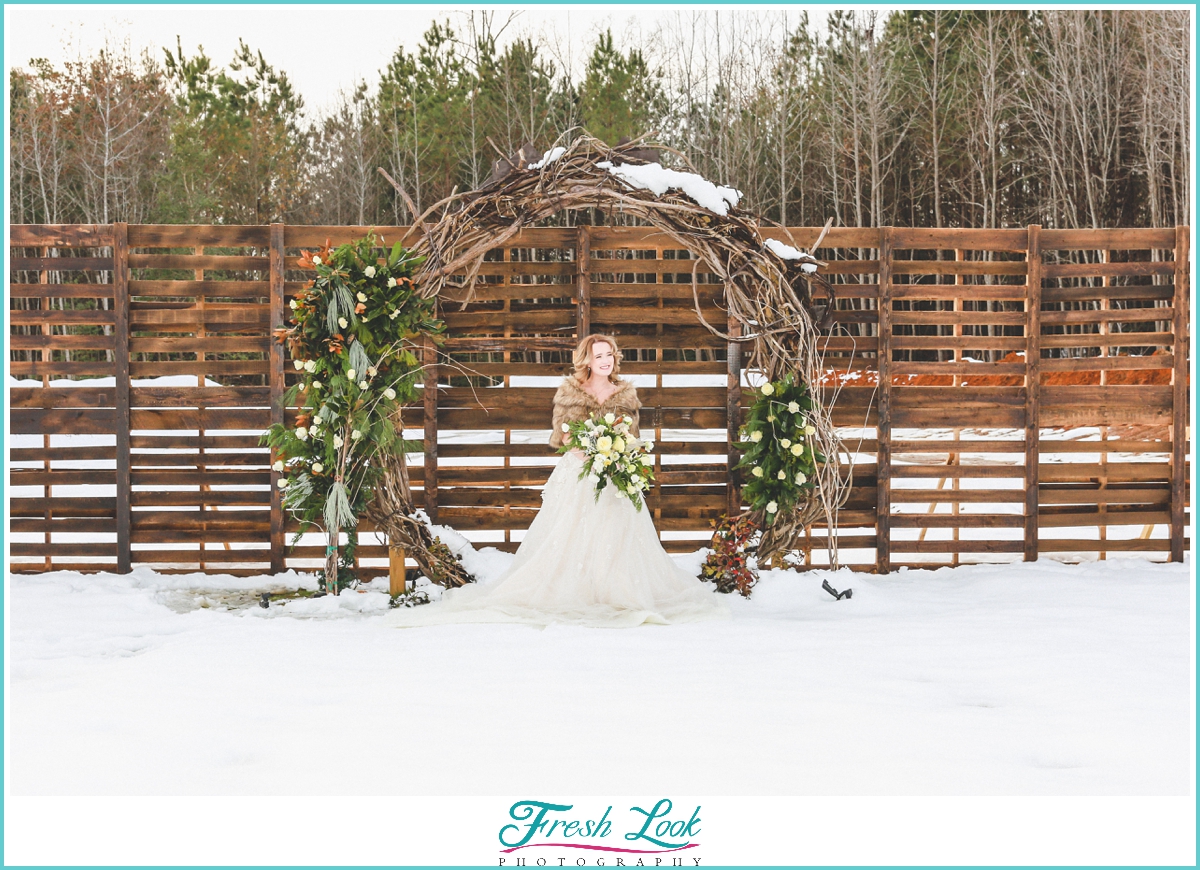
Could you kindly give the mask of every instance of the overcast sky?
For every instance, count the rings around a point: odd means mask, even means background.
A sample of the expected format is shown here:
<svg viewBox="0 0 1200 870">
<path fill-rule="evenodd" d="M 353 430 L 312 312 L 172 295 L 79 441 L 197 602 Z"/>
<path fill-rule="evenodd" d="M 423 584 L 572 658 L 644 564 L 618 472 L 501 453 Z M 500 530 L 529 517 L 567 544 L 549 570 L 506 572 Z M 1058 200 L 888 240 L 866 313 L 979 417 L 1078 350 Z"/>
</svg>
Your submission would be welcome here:
<svg viewBox="0 0 1200 870">
<path fill-rule="evenodd" d="M 690 10 L 747 12 L 757 9 L 784 9 L 797 16 L 806 7 L 814 24 L 822 23 L 833 6 L 731 6 L 641 5 L 604 3 L 560 5 L 359 5 L 355 6 L 295 5 L 5 5 L 4 10 L 5 66 L 23 66 L 34 57 L 45 57 L 57 64 L 73 56 L 90 54 L 109 37 L 118 42 L 128 39 L 135 52 L 150 48 L 160 59 L 163 46 L 174 47 L 178 35 L 186 54 L 194 54 L 199 46 L 221 66 L 230 62 L 240 37 L 272 64 L 285 71 L 313 114 L 331 103 L 339 89 L 350 90 L 357 79 L 372 84 L 400 44 L 413 51 L 432 20 L 448 17 L 457 22 L 472 9 L 494 13 L 497 26 L 513 17 L 506 34 L 544 34 L 552 52 L 580 67 L 596 33 L 610 26 L 618 43 L 640 31 L 648 35 L 663 17 Z"/>
</svg>

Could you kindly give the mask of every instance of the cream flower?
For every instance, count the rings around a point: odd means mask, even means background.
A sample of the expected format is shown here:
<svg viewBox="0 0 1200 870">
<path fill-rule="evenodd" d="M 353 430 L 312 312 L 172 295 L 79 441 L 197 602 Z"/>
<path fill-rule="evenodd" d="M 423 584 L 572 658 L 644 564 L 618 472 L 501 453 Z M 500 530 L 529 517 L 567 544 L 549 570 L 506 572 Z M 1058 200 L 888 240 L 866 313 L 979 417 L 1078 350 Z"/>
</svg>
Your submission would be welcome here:
<svg viewBox="0 0 1200 870">
<path fill-rule="evenodd" d="M 788 405 L 788 411 L 794 414 L 800 412 L 800 407 L 798 403 L 794 401 L 790 401 Z"/>
<path fill-rule="evenodd" d="M 776 419 L 775 415 L 772 414 L 767 417 L 768 422 L 774 422 Z"/>
<path fill-rule="evenodd" d="M 291 299 L 289 302 L 290 308 L 293 310 L 298 310 L 298 304 L 295 299 Z"/>
<path fill-rule="evenodd" d="M 320 265 L 322 262 L 319 256 L 313 256 L 312 261 L 314 265 Z"/>
<path fill-rule="evenodd" d="M 359 291 L 356 295 L 357 300 L 360 302 L 367 302 L 367 295 Z"/>
<path fill-rule="evenodd" d="M 333 443 L 336 448 L 340 448 L 344 445 L 344 441 L 339 434 L 335 434 L 333 439 Z"/>
<path fill-rule="evenodd" d="M 377 368 L 373 366 L 368 366 L 367 373 L 368 377 L 374 377 L 377 373 Z"/>
<path fill-rule="evenodd" d="M 372 265 L 368 265 L 364 270 L 365 277 L 372 278 L 376 275 L 376 268 Z M 360 299 L 360 301 L 365 301 L 364 299 Z"/>
<path fill-rule="evenodd" d="M 763 395 L 769 396 L 774 394 L 775 389 L 772 383 L 768 382 L 762 386 L 761 391 Z"/>
<path fill-rule="evenodd" d="M 654 443 L 652 439 L 647 439 L 644 443 L 645 450 L 648 452 L 652 452 L 654 448 Z"/>
<path fill-rule="evenodd" d="M 277 482 L 277 487 L 282 490 L 288 486 L 288 482 L 285 478 L 280 478 Z"/>
<path fill-rule="evenodd" d="M 306 441 L 308 437 L 308 430 L 304 427 L 298 427 L 295 431 L 296 437 L 301 441 Z"/>
<path fill-rule="evenodd" d="M 296 358 L 293 362 L 294 368 L 298 371 L 304 369 L 304 361 Z"/>
<path fill-rule="evenodd" d="M 802 485 L 807 482 L 807 478 L 805 474 L 801 472 L 798 472 L 795 477 L 795 481 L 796 485 Z"/>
<path fill-rule="evenodd" d="M 337 322 L 341 328 L 345 328 L 348 326 L 348 322 L 346 318 L 340 317 Z"/>
<path fill-rule="evenodd" d="M 316 379 L 312 380 L 312 389 L 320 389 L 322 386 L 322 382 Z"/>
<path fill-rule="evenodd" d="M 609 425 L 613 425 L 616 419 L 615 414 L 610 412 L 604 416 L 604 421 Z"/>
<path fill-rule="evenodd" d="M 754 477 L 761 478 L 765 475 L 762 468 L 758 466 L 753 468 L 752 473 Z"/>
<path fill-rule="evenodd" d="M 770 501 L 766 506 L 766 512 L 772 514 L 776 512 L 778 508 L 778 505 L 776 501 Z"/>
<path fill-rule="evenodd" d="M 282 460 L 277 460 L 271 467 L 277 472 L 283 472 L 284 468 L 284 464 Z"/>
<path fill-rule="evenodd" d="M 626 445 L 624 439 L 618 436 L 613 442 L 613 449 L 618 452 L 624 452 Z"/>
<path fill-rule="evenodd" d="M 369 383 L 365 380 L 361 380 L 358 384 L 359 390 L 366 391 L 369 387 Z"/>
<path fill-rule="evenodd" d="M 352 381 L 356 379 L 357 373 L 355 369 L 352 368 L 347 370 L 347 377 Z"/>
<path fill-rule="evenodd" d="M 798 443 L 793 445 L 792 446 L 790 451 L 793 456 L 799 457 L 803 452 L 803 445 Z"/>
<path fill-rule="evenodd" d="M 560 426 L 562 433 L 569 433 L 570 427 L 568 423 L 564 422 Z"/>
<path fill-rule="evenodd" d="M 386 398 L 393 401 L 396 397 L 396 392 L 391 387 L 384 389 L 383 393 Z"/>
<path fill-rule="evenodd" d="M 806 426 L 804 431 L 806 435 L 812 435 L 816 433 L 816 428 L 810 424 Z"/>
<path fill-rule="evenodd" d="M 786 478 L 786 473 L 782 470 L 780 470 L 777 474 L 777 479 L 781 480 L 785 480 Z"/>
<path fill-rule="evenodd" d="M 606 453 L 610 452 L 613 446 L 613 439 L 607 435 L 602 435 L 597 439 L 596 446 L 601 453 Z"/>
<path fill-rule="evenodd" d="M 750 433 L 750 441 L 756 443 L 760 442 L 762 438 L 762 431 L 756 430 Z"/>
<path fill-rule="evenodd" d="M 320 474 L 324 470 L 323 466 L 320 462 L 316 462 L 311 466 L 313 473 Z"/>
<path fill-rule="evenodd" d="M 360 430 L 354 429 L 351 434 L 351 439 L 355 441 L 360 440 L 363 434 Z"/>
<path fill-rule="evenodd" d="M 315 371 L 316 365 L 316 360 L 306 360 L 303 365 L 305 371 L 310 373 Z"/>
<path fill-rule="evenodd" d="M 654 461 L 652 457 L 648 455 L 642 455 L 639 460 L 641 464 L 645 467 L 652 467 Z"/>
<path fill-rule="evenodd" d="M 786 449 L 790 447 L 791 443 L 790 439 L 784 438 L 779 440 L 780 446 Z"/>
<path fill-rule="evenodd" d="M 387 284 L 388 289 L 393 288 L 397 285 L 397 280 L 393 277 L 389 277 Z"/>
</svg>

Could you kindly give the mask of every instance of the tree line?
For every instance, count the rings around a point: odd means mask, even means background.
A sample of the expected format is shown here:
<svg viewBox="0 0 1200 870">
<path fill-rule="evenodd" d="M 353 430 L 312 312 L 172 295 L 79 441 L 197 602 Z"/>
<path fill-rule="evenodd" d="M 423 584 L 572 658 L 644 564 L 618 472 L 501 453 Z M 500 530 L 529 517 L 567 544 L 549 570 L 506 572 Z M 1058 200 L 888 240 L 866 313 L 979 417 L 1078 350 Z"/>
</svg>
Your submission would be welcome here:
<svg viewBox="0 0 1200 870">
<path fill-rule="evenodd" d="M 385 168 L 422 210 L 453 192 L 477 188 L 487 180 L 494 161 L 529 142 L 545 150 L 566 131 L 584 129 L 608 142 L 649 133 L 690 160 L 704 176 L 744 191 L 744 205 L 783 224 L 861 226 L 1002 227 L 1038 223 L 1050 227 L 1165 226 L 1189 222 L 1189 22 L 1186 10 L 986 10 L 834 11 L 819 34 L 802 12 L 673 11 L 646 34 L 620 41 L 607 31 L 596 36 L 579 71 L 565 58 L 556 35 L 508 34 L 514 23 L 483 11 L 432 24 L 413 53 L 399 47 L 376 80 L 344 90 L 329 110 L 312 117 L 286 75 L 244 42 L 226 66 L 177 46 L 153 57 L 116 46 L 57 65 L 40 59 L 12 70 L 10 95 L 11 221 L 19 223 L 108 222 L 406 224 L 413 219 L 407 203 L 376 171 Z"/>
</svg>

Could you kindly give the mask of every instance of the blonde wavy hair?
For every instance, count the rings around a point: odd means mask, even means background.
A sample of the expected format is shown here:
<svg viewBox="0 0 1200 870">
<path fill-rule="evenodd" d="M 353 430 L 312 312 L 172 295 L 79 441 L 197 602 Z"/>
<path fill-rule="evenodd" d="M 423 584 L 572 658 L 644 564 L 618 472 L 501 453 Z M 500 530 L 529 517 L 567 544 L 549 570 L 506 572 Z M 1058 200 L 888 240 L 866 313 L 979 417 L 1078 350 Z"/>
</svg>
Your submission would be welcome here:
<svg viewBox="0 0 1200 870">
<path fill-rule="evenodd" d="M 616 384 L 620 372 L 621 352 L 615 338 L 609 335 L 594 333 L 582 339 L 577 346 L 573 354 L 574 376 L 578 383 L 583 384 L 591 377 L 590 363 L 594 344 L 600 342 L 610 344 L 614 357 L 614 365 L 609 377 L 610 382 Z"/>
</svg>

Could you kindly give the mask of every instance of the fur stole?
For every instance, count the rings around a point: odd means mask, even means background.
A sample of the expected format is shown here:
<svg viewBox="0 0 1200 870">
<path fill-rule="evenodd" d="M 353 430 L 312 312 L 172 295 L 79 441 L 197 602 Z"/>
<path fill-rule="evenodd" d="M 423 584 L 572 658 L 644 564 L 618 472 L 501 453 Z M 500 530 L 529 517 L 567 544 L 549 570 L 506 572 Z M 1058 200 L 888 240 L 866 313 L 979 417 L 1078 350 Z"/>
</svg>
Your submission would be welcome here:
<svg viewBox="0 0 1200 870">
<path fill-rule="evenodd" d="M 603 415 L 608 413 L 627 414 L 634 420 L 631 429 L 635 436 L 639 435 L 639 410 L 642 406 L 633 383 L 619 379 L 614 392 L 601 404 L 589 393 L 581 387 L 573 376 L 566 376 L 555 394 L 552 421 L 552 432 L 549 443 L 551 447 L 560 448 L 564 442 L 560 424 L 583 420 L 597 413 Z"/>
</svg>

